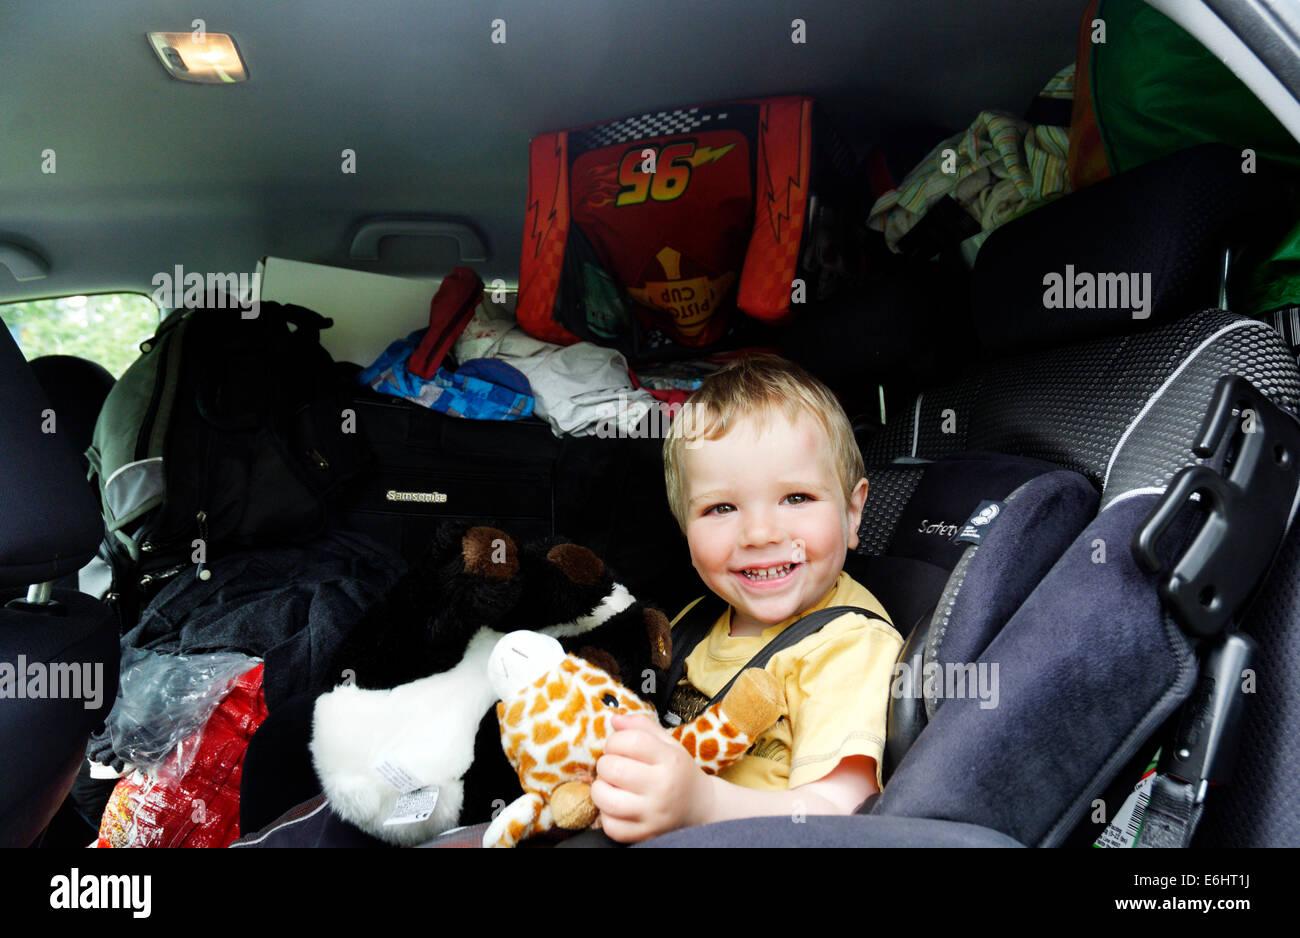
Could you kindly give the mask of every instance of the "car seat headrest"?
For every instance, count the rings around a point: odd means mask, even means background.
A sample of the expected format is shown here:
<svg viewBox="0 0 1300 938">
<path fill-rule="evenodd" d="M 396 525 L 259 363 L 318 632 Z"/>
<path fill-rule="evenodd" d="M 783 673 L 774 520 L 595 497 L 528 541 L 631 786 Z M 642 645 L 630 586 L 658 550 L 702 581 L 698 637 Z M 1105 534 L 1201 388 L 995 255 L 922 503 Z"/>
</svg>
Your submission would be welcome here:
<svg viewBox="0 0 1300 938">
<path fill-rule="evenodd" d="M 82 457 L 91 444 L 95 424 L 106 397 L 115 383 L 113 376 L 102 366 L 90 360 L 68 355 L 49 355 L 33 359 L 29 363 L 57 416 L 58 434 Z"/>
<path fill-rule="evenodd" d="M 847 559 L 845 570 L 877 596 L 904 637 L 935 608 L 952 572 L 969 544 L 952 541 L 984 501 L 1002 502 L 1031 479 L 1061 473 L 1060 467 L 1044 460 L 986 452 L 964 452 L 926 463 L 898 463 L 867 469 L 869 489 L 859 533 L 859 548 Z M 1089 484 L 1074 473 L 1062 473 L 1077 478 L 1079 485 L 1089 489 Z M 1012 517 L 1008 524 L 1020 524 Z"/>
<path fill-rule="evenodd" d="M 932 563 L 951 571 L 965 550 L 966 543 L 954 543 L 953 539 L 983 501 L 1000 501 L 1029 479 L 1056 470 L 1057 466 L 1039 459 L 982 452 L 969 452 L 947 457 L 925 466 L 916 488 L 902 511 L 886 552 L 889 556 L 908 557 Z"/>
<path fill-rule="evenodd" d="M 997 355 L 1055 346 L 1169 321 L 1206 307 L 1217 306 L 1223 250 L 1246 232 L 1264 226 L 1271 206 L 1275 206 L 1283 180 L 1262 163 L 1256 172 L 1244 172 L 1242 151 L 1220 144 L 1208 144 L 1181 151 L 1072 193 L 1008 223 L 991 235 L 979 253 L 972 280 L 974 325 L 983 347 Z"/>
<path fill-rule="evenodd" d="M 50 581 L 80 568 L 93 557 L 102 537 L 102 519 L 74 450 L 63 438 L 58 412 L 54 410 L 7 329 L 0 329 L 0 398 L 5 406 L 0 409 L 0 587 L 28 585 Z"/>
</svg>

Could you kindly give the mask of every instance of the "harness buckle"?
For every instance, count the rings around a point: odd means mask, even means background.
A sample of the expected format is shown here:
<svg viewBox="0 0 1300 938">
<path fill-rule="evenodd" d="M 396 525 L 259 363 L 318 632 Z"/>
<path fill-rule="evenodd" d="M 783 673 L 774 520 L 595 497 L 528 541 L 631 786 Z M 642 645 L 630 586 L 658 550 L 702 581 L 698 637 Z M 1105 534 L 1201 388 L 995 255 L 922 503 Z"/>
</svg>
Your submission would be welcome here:
<svg viewBox="0 0 1300 938">
<path fill-rule="evenodd" d="M 1137 564 L 1148 573 L 1169 572 L 1159 585 L 1159 594 L 1178 624 L 1191 635 L 1203 638 L 1223 633 L 1252 600 L 1277 555 L 1295 513 L 1300 486 L 1300 424 L 1241 376 L 1225 375 L 1218 382 L 1209 411 L 1203 421 L 1192 453 L 1204 460 L 1221 457 L 1222 473 L 1206 465 L 1187 466 L 1178 472 L 1135 535 L 1132 548 Z M 1198 502 L 1205 516 L 1176 559 L 1168 563 L 1158 554 L 1159 542 L 1192 502 Z"/>
</svg>

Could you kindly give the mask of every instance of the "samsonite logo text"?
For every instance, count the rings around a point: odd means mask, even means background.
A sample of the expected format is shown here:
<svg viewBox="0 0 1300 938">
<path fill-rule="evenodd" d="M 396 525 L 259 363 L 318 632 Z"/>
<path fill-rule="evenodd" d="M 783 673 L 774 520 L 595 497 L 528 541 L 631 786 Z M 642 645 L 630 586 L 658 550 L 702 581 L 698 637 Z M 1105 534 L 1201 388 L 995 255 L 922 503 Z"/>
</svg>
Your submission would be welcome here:
<svg viewBox="0 0 1300 938">
<path fill-rule="evenodd" d="M 1133 319 L 1146 319 L 1151 315 L 1152 277 L 1151 272 L 1107 273 L 1076 272 L 1073 265 L 1066 265 L 1064 274 L 1054 272 L 1044 275 L 1042 283 L 1046 288 L 1043 295 L 1043 306 L 1048 309 L 1131 309 Z"/>
</svg>

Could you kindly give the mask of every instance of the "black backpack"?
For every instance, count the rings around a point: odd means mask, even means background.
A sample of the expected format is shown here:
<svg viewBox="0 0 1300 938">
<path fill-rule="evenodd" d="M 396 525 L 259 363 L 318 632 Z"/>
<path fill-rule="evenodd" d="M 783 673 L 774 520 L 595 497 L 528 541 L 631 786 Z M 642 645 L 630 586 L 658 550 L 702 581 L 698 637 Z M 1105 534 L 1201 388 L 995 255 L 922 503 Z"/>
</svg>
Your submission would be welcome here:
<svg viewBox="0 0 1300 938">
<path fill-rule="evenodd" d="M 225 550 L 308 540 L 325 529 L 328 500 L 367 464 L 370 455 L 349 408 L 350 387 L 318 339 L 332 321 L 302 307 L 262 301 L 252 319 L 237 305 L 218 298 L 211 307 L 176 310 L 141 347 L 143 354 L 117 382 L 101 410 L 87 455 L 101 498 L 116 594 L 132 617 L 162 583 L 188 569 L 199 575 Z"/>
</svg>

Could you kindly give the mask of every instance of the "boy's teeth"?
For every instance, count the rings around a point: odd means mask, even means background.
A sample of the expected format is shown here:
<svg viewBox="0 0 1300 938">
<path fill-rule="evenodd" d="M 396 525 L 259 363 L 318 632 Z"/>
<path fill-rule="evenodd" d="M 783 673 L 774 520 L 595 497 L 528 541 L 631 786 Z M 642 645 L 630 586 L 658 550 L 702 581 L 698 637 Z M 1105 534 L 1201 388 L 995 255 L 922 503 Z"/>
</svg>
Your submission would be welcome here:
<svg viewBox="0 0 1300 938">
<path fill-rule="evenodd" d="M 794 564 L 786 564 L 779 567 L 768 568 L 764 569 L 748 569 L 743 571 L 744 575 L 751 579 L 762 580 L 762 579 L 777 578 L 783 576 L 793 568 Z"/>
</svg>

